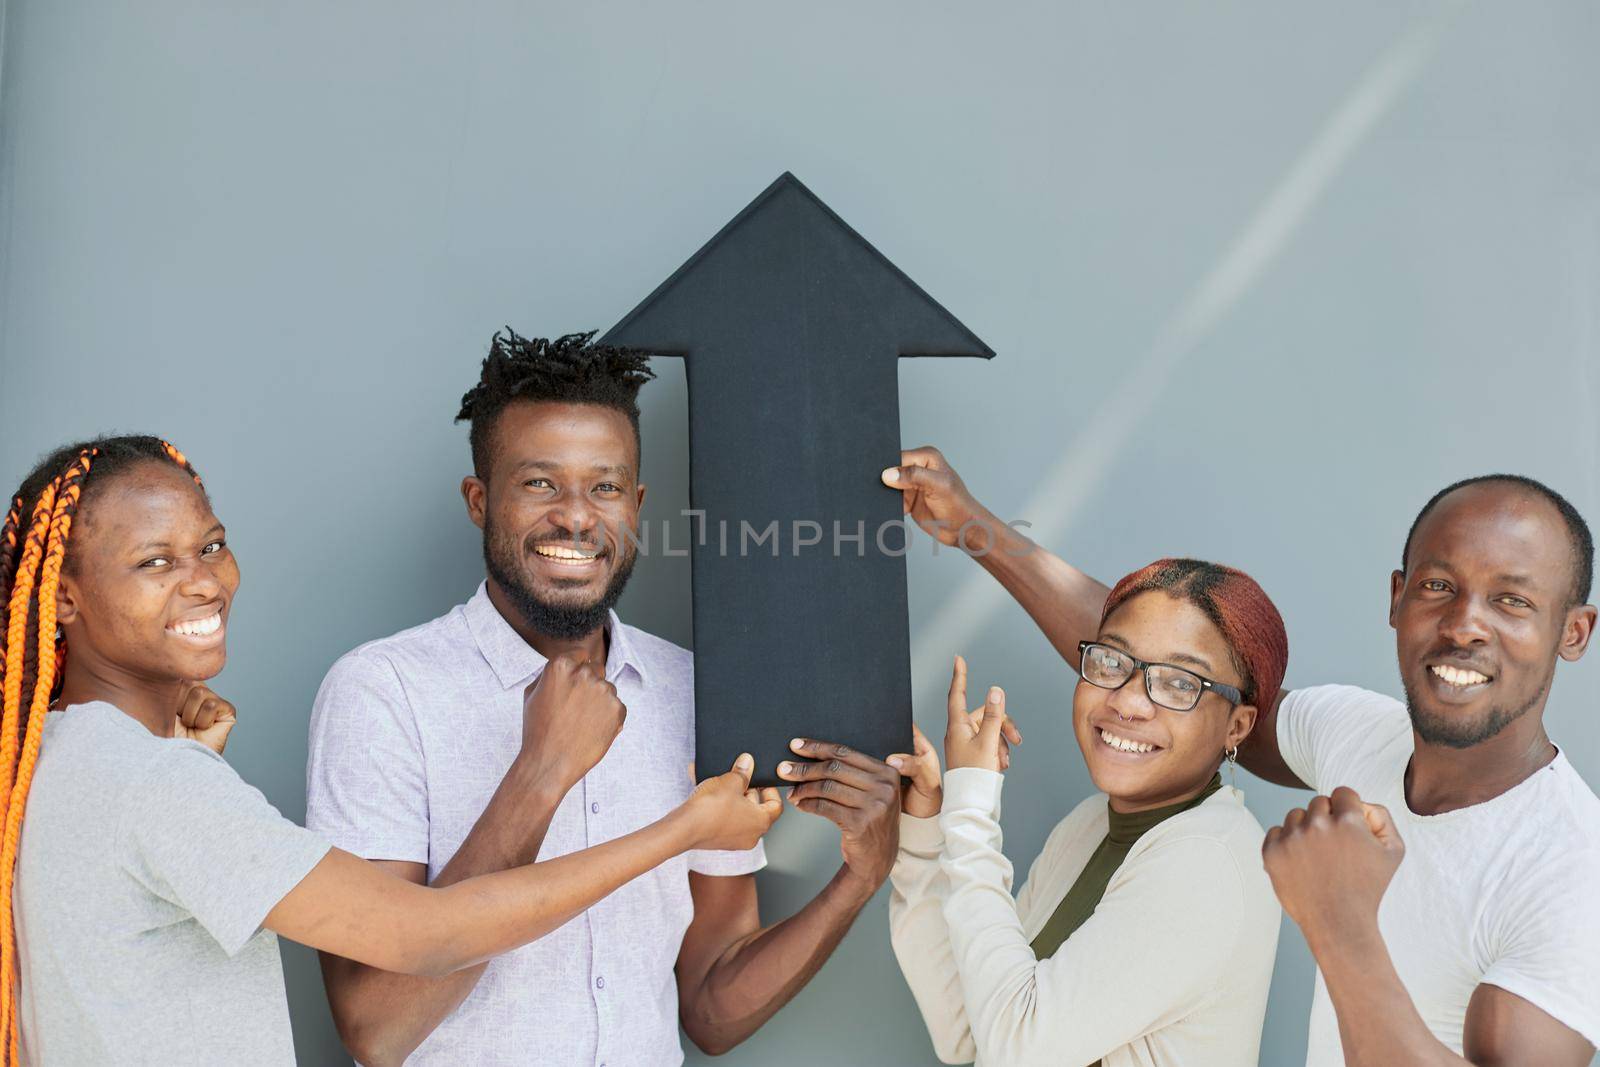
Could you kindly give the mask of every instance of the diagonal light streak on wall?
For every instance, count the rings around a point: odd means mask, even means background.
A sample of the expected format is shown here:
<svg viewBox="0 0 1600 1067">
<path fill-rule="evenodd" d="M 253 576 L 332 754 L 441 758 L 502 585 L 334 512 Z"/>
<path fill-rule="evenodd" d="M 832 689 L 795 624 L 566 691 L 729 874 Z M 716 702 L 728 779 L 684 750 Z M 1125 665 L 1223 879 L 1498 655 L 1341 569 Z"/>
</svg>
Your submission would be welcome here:
<svg viewBox="0 0 1600 1067">
<path fill-rule="evenodd" d="M 1404 34 L 1364 73 L 1222 255 L 1169 318 L 1141 360 L 1124 375 L 1114 393 L 1087 416 L 1055 465 L 1040 480 L 1034 495 L 1014 514 L 1034 524 L 1027 532 L 1044 546 L 1058 545 L 1104 479 L 1113 458 L 1154 409 L 1174 371 L 1240 302 L 1284 251 L 1344 165 L 1422 71 L 1460 6 L 1452 5 Z M 948 675 L 950 657 L 965 648 L 1009 599 L 997 582 L 975 567 L 913 639 L 913 682 L 923 688 Z"/>
</svg>

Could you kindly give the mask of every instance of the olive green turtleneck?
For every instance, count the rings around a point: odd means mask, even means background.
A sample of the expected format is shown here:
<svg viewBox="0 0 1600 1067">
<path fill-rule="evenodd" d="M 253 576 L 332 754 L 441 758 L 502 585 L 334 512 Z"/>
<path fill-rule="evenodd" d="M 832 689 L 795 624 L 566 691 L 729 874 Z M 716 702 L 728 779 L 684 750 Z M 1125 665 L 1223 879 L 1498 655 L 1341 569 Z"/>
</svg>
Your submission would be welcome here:
<svg viewBox="0 0 1600 1067">
<path fill-rule="evenodd" d="M 1036 958 L 1042 960 L 1051 957 L 1077 928 L 1093 914 L 1115 872 L 1121 865 L 1133 844 L 1145 833 L 1168 818 L 1199 805 L 1220 788 L 1221 778 L 1218 772 L 1196 796 L 1176 804 L 1130 813 L 1118 812 L 1108 804 L 1108 831 L 1073 884 L 1031 944 Z M 1101 1067 L 1097 1060 L 1091 1067 Z"/>
</svg>

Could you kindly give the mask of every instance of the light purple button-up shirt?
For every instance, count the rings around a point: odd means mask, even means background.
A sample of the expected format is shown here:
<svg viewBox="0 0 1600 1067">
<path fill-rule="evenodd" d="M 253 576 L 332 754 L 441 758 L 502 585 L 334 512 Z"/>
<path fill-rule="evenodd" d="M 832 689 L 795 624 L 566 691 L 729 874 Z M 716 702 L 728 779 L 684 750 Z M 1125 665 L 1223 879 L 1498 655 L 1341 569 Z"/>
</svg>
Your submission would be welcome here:
<svg viewBox="0 0 1600 1067">
<path fill-rule="evenodd" d="M 481 585 L 472 599 L 436 620 L 357 648 L 335 663 L 318 693 L 310 727 L 307 824 L 341 848 L 367 858 L 425 863 L 432 882 L 467 837 L 521 747 L 524 690 L 547 662 L 505 622 Z M 419 1047 L 408 1063 L 430 1065 L 676 1065 L 682 1062 L 674 965 L 693 910 L 687 874 L 740 875 L 764 866 L 760 844 L 749 852 L 695 852 L 674 858 L 631 882 L 537 942 L 493 959 L 470 996 Z M 657 820 L 683 801 L 693 787 L 687 772 L 694 745 L 692 653 L 624 624 L 612 613 L 606 675 L 628 710 L 624 727 L 602 760 L 562 799 L 537 858 L 548 859 L 614 839 Z"/>
</svg>

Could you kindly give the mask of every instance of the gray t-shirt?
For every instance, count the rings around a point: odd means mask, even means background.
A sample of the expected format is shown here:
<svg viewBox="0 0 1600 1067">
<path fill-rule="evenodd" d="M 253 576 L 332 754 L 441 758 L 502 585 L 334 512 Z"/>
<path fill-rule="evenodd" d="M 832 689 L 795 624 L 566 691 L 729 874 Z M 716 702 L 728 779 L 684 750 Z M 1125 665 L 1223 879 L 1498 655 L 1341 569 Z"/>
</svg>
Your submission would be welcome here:
<svg viewBox="0 0 1600 1067">
<path fill-rule="evenodd" d="M 285 819 L 221 757 L 194 741 L 159 738 L 111 704 L 96 702 L 49 714 L 23 825 L 14 897 L 21 978 L 21 1025 L 24 1060 L 30 1064 L 291 1065 L 295 1060 L 277 937 L 259 927 L 266 914 L 320 861 L 330 847 L 321 837 Z"/>
</svg>

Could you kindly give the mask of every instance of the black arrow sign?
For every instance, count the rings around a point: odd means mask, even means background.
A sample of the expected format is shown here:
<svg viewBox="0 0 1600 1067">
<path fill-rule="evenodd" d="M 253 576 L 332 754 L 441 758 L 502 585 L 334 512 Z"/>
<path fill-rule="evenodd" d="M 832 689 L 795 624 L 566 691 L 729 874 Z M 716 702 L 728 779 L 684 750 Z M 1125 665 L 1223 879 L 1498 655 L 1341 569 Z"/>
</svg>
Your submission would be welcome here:
<svg viewBox="0 0 1600 1067">
<path fill-rule="evenodd" d="M 791 174 L 783 174 L 601 339 L 687 360 L 691 506 L 704 513 L 691 549 L 698 775 L 724 772 L 741 750 L 754 753 L 758 784 L 776 784 L 775 767 L 795 735 L 841 742 L 880 758 L 910 745 L 911 706 L 904 528 L 899 495 L 881 485 L 878 472 L 899 460 L 897 363 L 900 356 L 993 356 L 992 350 L 839 218 Z"/>
</svg>

